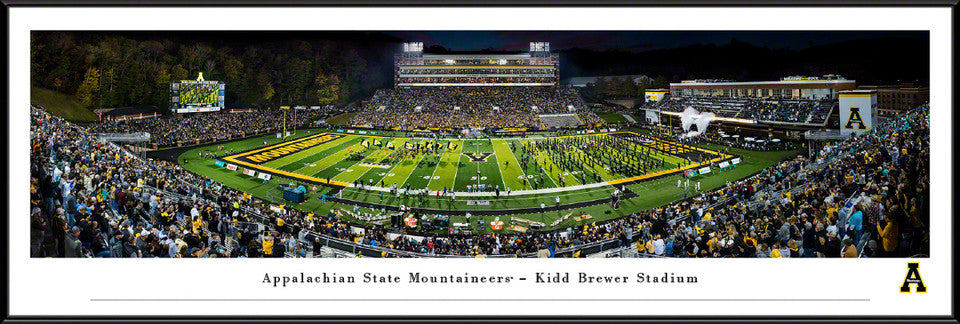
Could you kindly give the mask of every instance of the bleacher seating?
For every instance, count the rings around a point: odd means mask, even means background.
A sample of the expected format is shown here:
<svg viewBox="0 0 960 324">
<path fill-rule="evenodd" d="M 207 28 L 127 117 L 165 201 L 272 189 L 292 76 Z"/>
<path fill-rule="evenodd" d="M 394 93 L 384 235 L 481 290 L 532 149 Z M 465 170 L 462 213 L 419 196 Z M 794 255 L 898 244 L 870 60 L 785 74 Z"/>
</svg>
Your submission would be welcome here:
<svg viewBox="0 0 960 324">
<path fill-rule="evenodd" d="M 832 100 L 780 99 L 736 98 L 709 97 L 668 97 L 662 100 L 645 104 L 643 109 L 659 110 L 673 112 L 681 112 L 689 106 L 701 112 L 713 112 L 719 117 L 728 117 L 770 122 L 780 122 L 801 124 L 805 123 L 822 124 L 829 116 L 836 101 Z"/>
<path fill-rule="evenodd" d="M 602 123 L 600 119 L 587 110 L 583 100 L 575 89 L 560 87 L 413 87 L 409 88 L 383 89 L 377 91 L 352 120 L 352 125 L 386 128 L 390 127 L 425 128 L 452 127 L 456 128 L 471 127 L 540 127 L 541 119 L 536 115 L 545 114 L 580 114 L 582 122 L 593 123 Z"/>
</svg>

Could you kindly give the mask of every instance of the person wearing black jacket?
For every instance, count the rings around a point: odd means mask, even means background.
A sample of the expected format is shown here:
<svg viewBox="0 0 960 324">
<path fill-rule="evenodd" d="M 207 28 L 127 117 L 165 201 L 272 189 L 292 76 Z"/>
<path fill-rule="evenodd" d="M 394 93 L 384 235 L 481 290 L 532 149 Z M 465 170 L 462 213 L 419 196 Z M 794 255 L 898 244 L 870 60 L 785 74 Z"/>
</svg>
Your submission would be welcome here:
<svg viewBox="0 0 960 324">
<path fill-rule="evenodd" d="M 806 223 L 804 231 L 802 237 L 803 257 L 815 257 L 817 251 L 820 250 L 819 246 L 819 241 L 811 223 Z"/>
<path fill-rule="evenodd" d="M 31 230 L 30 234 L 31 240 L 31 257 L 40 257 L 42 248 L 44 235 L 46 228 L 46 220 L 39 207 L 34 207 L 31 217 Z"/>
<path fill-rule="evenodd" d="M 272 255 L 270 256 L 277 258 L 283 258 L 285 254 L 286 250 L 286 245 L 282 243 L 284 242 L 281 239 L 280 241 L 274 244 L 273 247 Z"/>
<path fill-rule="evenodd" d="M 91 250 L 96 257 L 109 257 L 110 253 L 109 246 L 101 234 L 101 232 L 99 229 L 95 231 L 95 235 L 93 236 L 93 240 L 91 244 Z"/>
<path fill-rule="evenodd" d="M 66 248 L 65 243 L 65 237 L 67 230 L 67 226 L 66 222 L 63 218 L 63 212 L 61 208 L 57 210 L 57 216 L 53 217 L 51 222 L 49 224 L 52 236 L 50 240 L 52 241 L 49 246 L 48 255 L 46 256 L 64 257 Z"/>
<path fill-rule="evenodd" d="M 140 257 L 139 250 L 135 247 L 134 236 L 127 236 L 126 241 L 122 247 L 122 256 L 125 258 L 136 258 Z"/>
<path fill-rule="evenodd" d="M 321 255 L 322 248 L 323 246 L 321 242 L 319 237 L 315 237 L 312 246 L 313 244 L 313 255 Z"/>
<path fill-rule="evenodd" d="M 825 243 L 821 252 L 827 257 L 835 258 L 839 258 L 841 255 L 841 242 L 833 232 L 829 232 Z"/>
<path fill-rule="evenodd" d="M 261 256 L 260 247 L 257 241 L 258 240 L 254 240 L 250 239 L 248 241 L 246 252 L 247 252 L 247 256 L 251 258 L 256 258 Z M 255 236 L 250 234 L 251 238 Z"/>
<path fill-rule="evenodd" d="M 183 241 L 191 248 L 197 247 L 199 246 L 201 241 L 200 240 L 196 234 L 197 233 L 186 233 L 188 234 L 184 236 Z"/>
<path fill-rule="evenodd" d="M 246 229 L 244 229 L 240 234 L 240 236 L 238 240 L 239 244 L 240 247 L 243 252 L 247 252 L 248 247 L 250 243 L 255 236 Z"/>
</svg>

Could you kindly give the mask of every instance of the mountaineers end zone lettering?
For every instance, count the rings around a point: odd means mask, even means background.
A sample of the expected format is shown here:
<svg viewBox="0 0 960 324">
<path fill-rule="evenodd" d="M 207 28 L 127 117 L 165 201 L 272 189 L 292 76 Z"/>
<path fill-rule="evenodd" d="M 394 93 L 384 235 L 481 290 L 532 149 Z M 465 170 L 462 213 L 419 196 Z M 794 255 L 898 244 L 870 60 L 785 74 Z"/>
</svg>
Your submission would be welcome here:
<svg viewBox="0 0 960 324">
<path fill-rule="evenodd" d="M 263 149 L 250 152 L 245 155 L 234 156 L 233 158 L 242 161 L 259 164 L 265 163 L 303 150 L 315 146 L 320 145 L 345 136 L 337 134 L 325 133 L 308 137 L 294 142 L 277 145 Z"/>
</svg>

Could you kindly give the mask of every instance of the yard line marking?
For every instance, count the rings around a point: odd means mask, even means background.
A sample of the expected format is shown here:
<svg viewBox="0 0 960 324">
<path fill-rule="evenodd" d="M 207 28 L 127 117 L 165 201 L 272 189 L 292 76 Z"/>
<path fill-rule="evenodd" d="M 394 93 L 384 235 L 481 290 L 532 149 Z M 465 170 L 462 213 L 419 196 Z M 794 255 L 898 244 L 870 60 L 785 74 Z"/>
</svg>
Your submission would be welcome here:
<svg viewBox="0 0 960 324">
<path fill-rule="evenodd" d="M 427 189 L 430 190 L 431 185 L 434 181 L 433 177 L 436 177 L 436 174 L 439 170 L 440 163 L 445 161 L 444 159 L 448 154 L 456 158 L 456 162 L 447 162 L 448 164 L 453 163 L 458 163 L 454 168 L 455 172 L 454 177 L 454 184 L 455 182 L 457 170 L 459 169 L 459 163 L 460 155 L 459 151 L 462 150 L 462 143 L 459 143 L 457 147 L 453 150 L 449 150 L 445 149 L 441 155 L 440 160 L 437 165 L 431 178 L 427 185 Z M 445 177 L 440 178 L 442 179 L 437 179 L 438 183 L 441 180 L 445 179 Z M 446 145 L 448 148 L 450 143 L 454 141 L 450 141 Z M 436 190 L 439 191 L 439 189 Z"/>
<path fill-rule="evenodd" d="M 460 166 L 461 155 L 464 145 L 465 145 L 465 141 L 460 141 L 459 145 L 460 145 L 458 154 L 457 152 L 456 154 L 456 158 L 454 162 L 456 163 L 455 172 L 453 177 L 453 181 L 450 188 L 450 191 L 454 191 L 455 186 L 456 182 L 456 177 L 458 173 Z"/>
<path fill-rule="evenodd" d="M 343 181 L 348 182 L 352 182 L 357 180 L 361 178 L 369 172 L 378 168 L 360 166 L 357 168 L 367 168 L 363 172 L 358 174 L 350 179 L 350 177 L 342 179 Z M 383 148 L 377 152 L 383 152 L 387 153 L 379 157 L 374 163 L 381 163 L 389 157 L 392 152 L 388 151 L 388 149 Z M 389 144 L 393 142 L 395 147 L 403 144 L 406 140 L 402 138 L 397 138 L 387 143 Z M 388 169 L 392 170 L 395 166 L 395 164 Z M 373 158 L 374 156 L 372 155 L 368 158 Z M 360 163 L 364 163 L 362 159 Z M 387 171 L 385 170 L 379 170 L 382 171 Z M 336 176 L 343 175 L 341 174 Z M 386 145 L 383 146 L 386 147 Z"/>
<path fill-rule="evenodd" d="M 352 150 L 360 146 L 360 143 L 356 143 L 337 152 L 317 161 L 319 163 L 331 158 L 335 157 L 343 152 L 348 150 Z M 307 167 L 303 167 L 293 171 L 293 173 L 303 174 L 305 175 L 307 174 L 299 172 Z M 323 168 L 324 169 L 334 165 L 342 159 L 341 159 Z M 315 172 L 311 172 L 311 174 L 315 174 Z M 316 172 L 322 171 L 321 169 Z"/>
<path fill-rule="evenodd" d="M 399 188 L 404 184 L 405 184 L 416 168 L 419 163 L 423 158 L 423 156 L 422 156 L 414 162 L 413 168 L 408 174 L 404 181 L 397 183 L 397 187 Z M 414 143 L 417 143 L 422 142 L 422 140 L 420 141 Z"/>
<path fill-rule="evenodd" d="M 382 150 L 382 148 L 378 148 L 372 153 L 368 156 L 355 162 L 352 164 L 343 168 L 344 170 L 330 177 L 332 179 L 337 177 L 345 173 L 350 169 L 355 166 L 365 161 L 366 158 L 374 156 Z M 316 175 L 328 169 L 333 167 L 348 157 L 344 157 L 346 158 L 340 160 L 326 168 L 317 172 L 313 174 Z"/>
<path fill-rule="evenodd" d="M 509 156 L 507 162 L 513 161 L 515 167 L 519 169 L 522 177 L 526 180 L 526 174 L 513 153 L 509 146 L 505 140 L 495 140 L 493 144 L 495 153 L 497 151 L 496 147 L 498 143 L 505 147 L 501 151 L 505 150 Z M 497 165 L 501 172 L 501 180 L 506 188 L 506 179 L 503 175 L 503 171 L 498 160 Z M 521 185 L 525 189 L 528 187 L 521 181 Z"/>
</svg>

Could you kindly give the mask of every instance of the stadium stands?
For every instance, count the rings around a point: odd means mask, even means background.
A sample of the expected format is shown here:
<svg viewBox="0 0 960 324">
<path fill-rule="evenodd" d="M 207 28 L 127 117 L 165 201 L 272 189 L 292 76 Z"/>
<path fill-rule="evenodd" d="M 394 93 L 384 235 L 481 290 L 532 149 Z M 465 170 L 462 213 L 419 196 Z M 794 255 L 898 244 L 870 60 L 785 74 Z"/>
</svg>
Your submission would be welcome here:
<svg viewBox="0 0 960 324">
<path fill-rule="evenodd" d="M 821 100 L 817 101 L 817 105 L 814 109 L 814 111 L 811 115 L 808 123 L 815 124 L 823 124 L 826 120 L 831 114 L 834 109 L 838 109 L 839 102 L 832 100 Z"/>
<path fill-rule="evenodd" d="M 430 128 L 451 127 L 455 128 L 476 127 L 540 127 L 539 114 L 564 114 L 571 113 L 570 106 L 587 121 L 600 121 L 596 116 L 586 110 L 583 102 L 576 90 L 568 88 L 546 87 L 414 87 L 410 88 L 385 89 L 378 90 L 372 98 L 352 120 L 353 125 L 383 128 L 397 127 L 410 128 Z"/>
<path fill-rule="evenodd" d="M 202 143 L 225 139 L 229 136 L 234 137 L 261 133 L 282 127 L 284 119 L 284 110 L 258 110 L 256 111 L 239 113 L 219 112 L 150 119 L 112 121 L 102 121 L 91 126 L 90 131 L 100 133 L 148 132 L 152 134 L 151 143 L 160 147 L 175 146 L 179 144 L 194 144 L 198 141 Z M 296 110 L 296 114 L 289 111 L 286 122 L 288 128 L 307 126 L 321 117 L 335 115 L 336 111 L 329 109 L 320 110 Z"/>
<path fill-rule="evenodd" d="M 832 107 L 838 104 L 833 100 L 801 100 L 738 98 L 684 97 L 668 97 L 663 100 L 645 103 L 643 109 L 660 110 L 674 112 L 681 112 L 689 106 L 701 112 L 713 112 L 719 117 L 726 117 L 748 119 L 769 122 L 802 123 L 822 124 L 832 111 Z"/>
</svg>

